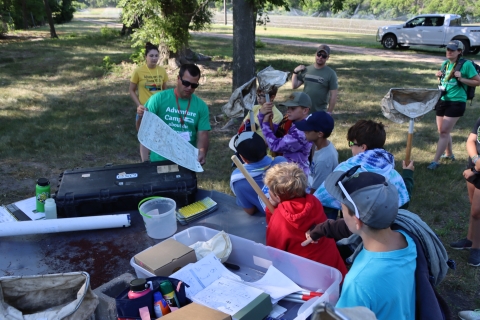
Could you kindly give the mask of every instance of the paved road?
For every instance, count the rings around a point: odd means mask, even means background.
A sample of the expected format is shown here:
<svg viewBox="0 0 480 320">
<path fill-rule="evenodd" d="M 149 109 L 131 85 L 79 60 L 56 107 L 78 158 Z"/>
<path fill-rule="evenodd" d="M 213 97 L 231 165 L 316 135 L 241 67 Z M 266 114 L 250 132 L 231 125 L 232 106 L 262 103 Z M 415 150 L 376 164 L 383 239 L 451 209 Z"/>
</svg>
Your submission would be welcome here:
<svg viewBox="0 0 480 320">
<path fill-rule="evenodd" d="M 410 52 L 403 52 L 398 50 L 374 49 L 359 47 L 355 47 L 339 45 L 329 45 L 333 53 L 334 52 L 343 52 L 350 53 L 367 54 L 388 59 L 407 61 L 424 62 L 429 63 L 440 64 L 446 59 L 443 57 L 421 54 L 413 54 Z M 260 37 L 261 41 L 266 43 L 313 48 L 318 46 L 318 42 L 311 42 L 279 39 Z M 205 32 L 193 32 L 191 33 L 197 36 L 210 37 L 216 37 L 226 39 L 232 39 L 232 35 L 221 34 Z"/>
<path fill-rule="evenodd" d="M 441 64 L 445 59 L 444 57 L 434 56 L 423 54 L 414 54 L 410 52 L 403 52 L 399 50 L 373 49 L 369 48 L 345 46 L 341 45 L 329 45 L 333 52 L 341 52 L 361 54 L 367 54 L 388 59 L 407 61 L 421 62 L 437 64 Z M 271 38 L 260 37 L 261 41 L 265 43 L 312 48 L 316 48 L 319 44 L 316 42 L 312 42 Z M 232 39 L 234 35 L 230 35 L 207 32 L 192 32 L 193 35 L 204 37 L 214 37 L 226 39 Z M 122 24 L 114 22 L 99 21 L 92 19 L 82 19 L 75 19 L 81 21 L 101 24 L 103 25 L 107 24 L 112 27 L 121 28 Z"/>
</svg>

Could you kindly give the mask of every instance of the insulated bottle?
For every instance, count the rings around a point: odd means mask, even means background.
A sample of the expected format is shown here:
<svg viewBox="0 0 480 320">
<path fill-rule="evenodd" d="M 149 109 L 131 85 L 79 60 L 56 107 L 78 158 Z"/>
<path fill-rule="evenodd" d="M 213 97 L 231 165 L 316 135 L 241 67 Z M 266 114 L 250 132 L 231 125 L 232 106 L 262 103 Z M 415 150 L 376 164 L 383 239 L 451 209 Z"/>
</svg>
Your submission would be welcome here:
<svg viewBox="0 0 480 320">
<path fill-rule="evenodd" d="M 45 212 L 45 207 L 44 207 L 46 199 L 50 198 L 50 183 L 48 179 L 46 178 L 40 178 L 37 180 L 36 191 L 36 211 L 39 212 Z"/>
</svg>

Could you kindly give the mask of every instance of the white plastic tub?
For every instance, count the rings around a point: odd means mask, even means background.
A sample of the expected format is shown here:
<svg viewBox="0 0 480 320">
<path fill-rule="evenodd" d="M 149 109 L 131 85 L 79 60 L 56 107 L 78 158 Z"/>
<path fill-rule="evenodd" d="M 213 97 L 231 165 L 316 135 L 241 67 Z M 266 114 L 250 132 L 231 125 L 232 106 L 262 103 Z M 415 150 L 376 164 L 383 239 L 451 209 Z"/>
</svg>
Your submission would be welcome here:
<svg viewBox="0 0 480 320">
<path fill-rule="evenodd" d="M 323 301 L 332 303 L 335 306 L 339 296 L 339 287 L 342 277 L 341 273 L 336 269 L 308 259 L 274 248 L 232 235 L 229 235 L 231 240 L 233 249 L 228 262 L 239 266 L 240 270 L 232 272 L 239 275 L 242 279 L 249 282 L 258 280 L 264 275 L 270 265 L 274 265 L 279 270 L 301 287 L 311 291 L 317 291 L 325 293 L 319 298 L 313 299 L 301 306 L 299 304 L 291 303 L 283 304 L 286 308 L 290 307 L 288 313 L 283 317 L 286 319 L 293 319 L 300 320 L 305 319 L 311 314 L 313 307 Z M 206 241 L 210 239 L 220 231 L 205 227 L 195 226 L 178 233 L 170 237 L 188 246 L 193 244 L 198 241 Z M 135 270 L 137 277 L 142 278 L 156 276 L 148 271 L 137 265 L 132 257 L 130 264 Z"/>
</svg>

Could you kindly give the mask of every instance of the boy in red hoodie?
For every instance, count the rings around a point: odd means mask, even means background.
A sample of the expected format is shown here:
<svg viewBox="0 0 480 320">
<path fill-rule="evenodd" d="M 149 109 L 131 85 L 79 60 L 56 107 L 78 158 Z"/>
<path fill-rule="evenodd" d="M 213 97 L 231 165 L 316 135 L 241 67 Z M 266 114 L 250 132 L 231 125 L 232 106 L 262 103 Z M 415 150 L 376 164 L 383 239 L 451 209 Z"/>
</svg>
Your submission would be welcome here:
<svg viewBox="0 0 480 320">
<path fill-rule="evenodd" d="M 327 220 L 327 219 L 320 201 L 314 195 L 306 194 L 307 182 L 307 177 L 301 168 L 296 163 L 281 163 L 274 166 L 267 171 L 264 179 L 265 185 L 269 188 L 270 200 L 275 209 L 273 214 L 266 208 L 266 220 L 268 225 L 266 235 L 266 245 L 273 247 L 319 262 L 337 269 L 345 276 L 347 270 L 337 248 L 334 240 L 324 237 L 320 239 L 318 243 L 311 243 L 303 247 L 301 244 L 305 239 L 305 233 L 312 226 Z"/>
</svg>

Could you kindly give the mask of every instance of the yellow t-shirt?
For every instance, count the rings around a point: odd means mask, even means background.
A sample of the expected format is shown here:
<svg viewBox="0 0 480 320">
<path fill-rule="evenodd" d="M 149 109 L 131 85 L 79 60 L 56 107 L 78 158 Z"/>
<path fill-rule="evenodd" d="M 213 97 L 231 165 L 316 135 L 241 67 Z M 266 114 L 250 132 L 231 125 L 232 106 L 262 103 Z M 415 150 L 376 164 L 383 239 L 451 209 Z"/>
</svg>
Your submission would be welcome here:
<svg viewBox="0 0 480 320">
<path fill-rule="evenodd" d="M 137 84 L 137 87 L 139 95 L 139 101 L 143 106 L 149 98 L 154 94 L 158 92 L 162 91 L 163 84 L 168 81 L 168 77 L 166 71 L 163 67 L 158 66 L 154 69 L 149 69 L 146 64 L 144 64 L 136 69 L 132 75 L 130 82 Z"/>
<path fill-rule="evenodd" d="M 265 140 L 258 118 L 258 114 L 261 107 L 260 105 L 255 105 L 252 110 L 254 115 L 255 122 L 256 128 L 256 133 L 257 133 Z M 283 117 L 282 113 L 281 113 L 274 105 L 272 109 L 273 115 L 273 117 L 272 122 L 275 124 L 279 124 Z M 243 122 L 246 123 L 248 119 L 249 121 L 250 119 L 250 112 L 248 112 Z"/>
</svg>

